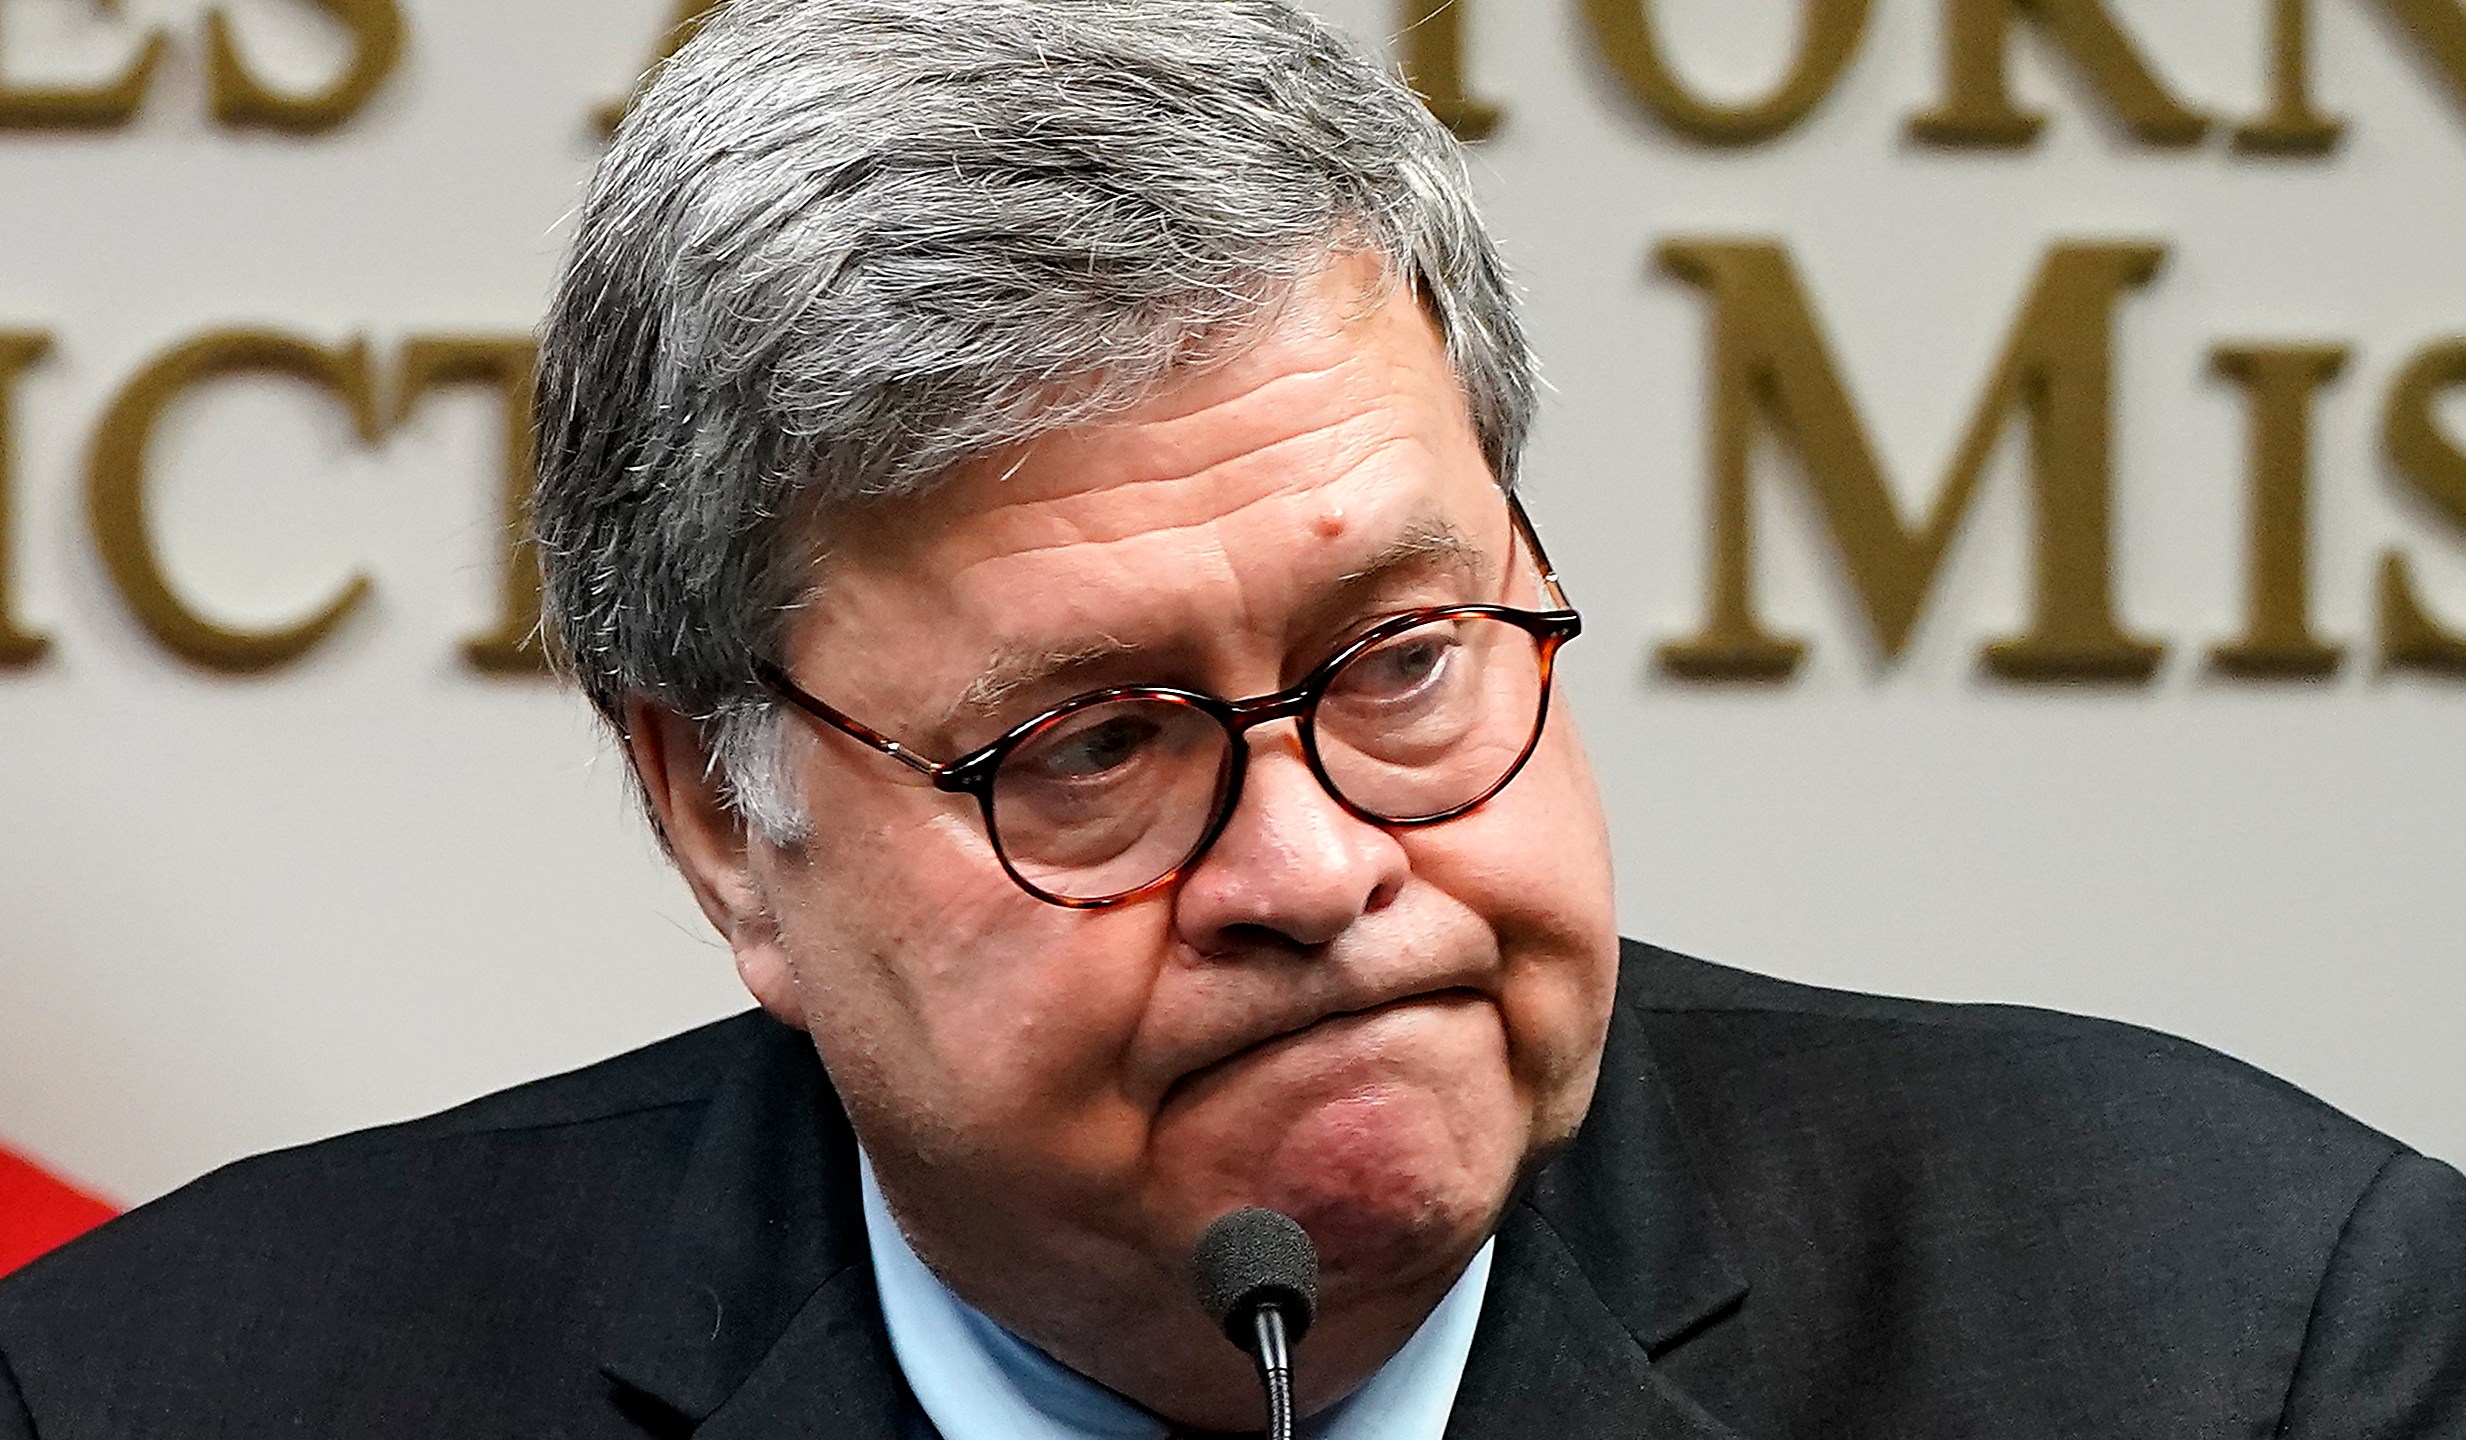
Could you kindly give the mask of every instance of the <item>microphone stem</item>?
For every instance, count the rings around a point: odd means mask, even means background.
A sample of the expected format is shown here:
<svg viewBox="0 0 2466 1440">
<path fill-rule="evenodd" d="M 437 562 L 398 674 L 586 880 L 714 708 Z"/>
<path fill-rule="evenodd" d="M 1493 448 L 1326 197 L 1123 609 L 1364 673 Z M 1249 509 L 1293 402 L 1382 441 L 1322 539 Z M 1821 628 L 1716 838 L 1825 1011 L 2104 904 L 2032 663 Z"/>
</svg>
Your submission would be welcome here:
<svg viewBox="0 0 2466 1440">
<path fill-rule="evenodd" d="M 1295 1423 L 1291 1359 L 1284 1314 L 1280 1306 L 1266 1303 L 1252 1313 L 1255 1341 L 1253 1348 L 1268 1404 L 1267 1440 L 1294 1440 Z"/>
</svg>

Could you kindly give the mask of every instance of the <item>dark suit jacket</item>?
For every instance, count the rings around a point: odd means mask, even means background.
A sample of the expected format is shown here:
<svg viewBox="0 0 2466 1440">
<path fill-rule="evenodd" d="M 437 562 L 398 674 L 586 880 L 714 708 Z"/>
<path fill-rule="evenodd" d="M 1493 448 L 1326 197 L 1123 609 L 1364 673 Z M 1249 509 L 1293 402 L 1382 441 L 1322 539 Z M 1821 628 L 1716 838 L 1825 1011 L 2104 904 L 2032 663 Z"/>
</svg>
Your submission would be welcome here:
<svg viewBox="0 0 2466 1440">
<path fill-rule="evenodd" d="M 1629 946 L 1597 1101 L 1581 1135 L 1511 1205 L 1451 1437 L 2151 1437 L 2466 1437 L 2466 1180 L 2282 1084 L 2198 1047 L 2123 1026 L 2017 1009 L 1928 1005 L 1812 990 Z M 267 1437 L 915 1436 L 927 1432 L 887 1350 L 862 1231 L 851 1135 L 805 1038 L 753 1014 L 432 1118 L 238 1163 L 0 1284 L 0 1437 Z"/>
</svg>

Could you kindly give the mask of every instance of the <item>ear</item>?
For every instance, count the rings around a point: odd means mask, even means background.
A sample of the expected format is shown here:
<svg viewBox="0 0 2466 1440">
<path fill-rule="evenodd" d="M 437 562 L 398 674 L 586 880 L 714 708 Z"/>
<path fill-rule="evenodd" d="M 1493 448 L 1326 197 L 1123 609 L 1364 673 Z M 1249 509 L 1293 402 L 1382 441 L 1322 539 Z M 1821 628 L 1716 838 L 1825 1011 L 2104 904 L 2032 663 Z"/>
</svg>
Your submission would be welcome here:
<svg viewBox="0 0 2466 1440">
<path fill-rule="evenodd" d="M 705 916 L 729 943 L 740 978 L 759 1005 L 783 1022 L 804 1029 L 803 1007 L 791 965 L 782 946 L 774 910 L 745 822 L 727 805 L 699 725 L 672 710 L 640 697 L 627 700 L 624 715 L 628 753 L 674 861 Z"/>
</svg>

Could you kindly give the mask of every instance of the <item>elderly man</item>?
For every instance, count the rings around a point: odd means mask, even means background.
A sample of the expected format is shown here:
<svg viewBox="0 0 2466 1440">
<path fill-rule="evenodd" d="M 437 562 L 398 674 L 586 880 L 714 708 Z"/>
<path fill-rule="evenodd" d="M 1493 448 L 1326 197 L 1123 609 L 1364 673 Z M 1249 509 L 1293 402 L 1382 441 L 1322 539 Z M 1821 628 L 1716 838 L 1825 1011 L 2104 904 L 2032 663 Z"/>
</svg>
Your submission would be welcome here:
<svg viewBox="0 0 2466 1440">
<path fill-rule="evenodd" d="M 1326 1436 L 2466 1436 L 2466 1182 L 2280 1085 L 2184 1044 L 2087 1020 L 1816 993 L 1618 942 L 1600 804 L 1551 669 L 1580 624 L 1512 490 L 1535 390 L 1516 315 L 1451 144 L 1392 80 L 1277 0 L 740 0 L 660 76 L 602 168 L 546 339 L 539 522 L 557 625 L 583 685 L 622 740 L 660 833 L 761 1008 L 747 1017 L 425 1121 L 234 1166 L 0 1290 L 0 1435 L 1134 1436 L 1258 1426 L 1258 1379 L 1191 1293 L 1192 1246 L 1227 1211 L 1272 1206 L 1316 1242 L 1320 1305 L 1297 1355 L 1304 1432 Z"/>
</svg>

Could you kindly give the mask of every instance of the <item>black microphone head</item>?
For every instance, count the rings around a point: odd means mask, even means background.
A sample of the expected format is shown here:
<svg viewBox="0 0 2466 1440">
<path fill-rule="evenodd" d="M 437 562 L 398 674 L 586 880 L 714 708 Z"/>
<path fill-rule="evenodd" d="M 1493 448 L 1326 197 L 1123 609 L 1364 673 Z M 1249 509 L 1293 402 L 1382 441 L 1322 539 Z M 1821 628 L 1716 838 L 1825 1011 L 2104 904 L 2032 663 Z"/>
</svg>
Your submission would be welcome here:
<svg viewBox="0 0 2466 1440">
<path fill-rule="evenodd" d="M 1289 1216 L 1272 1209 L 1252 1207 L 1230 1212 L 1211 1224 L 1193 1248 L 1192 1270 L 1200 1304 L 1236 1344 L 1247 1350 L 1252 1346 L 1251 1315 L 1271 1303 L 1282 1309 L 1288 1338 L 1297 1343 L 1314 1318 L 1319 1267 L 1316 1249 L 1305 1230 Z"/>
</svg>

